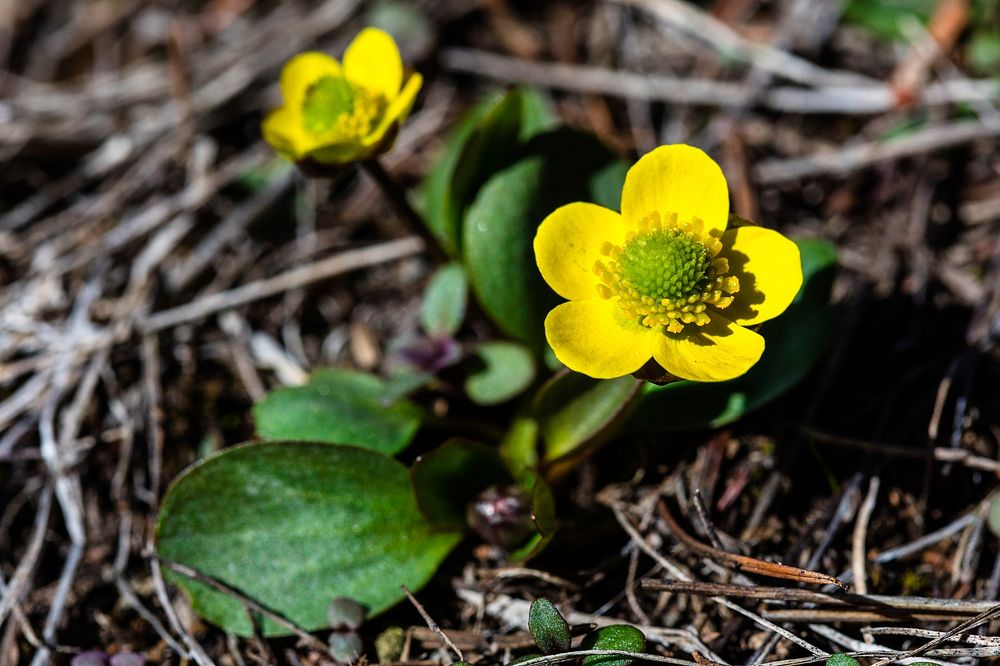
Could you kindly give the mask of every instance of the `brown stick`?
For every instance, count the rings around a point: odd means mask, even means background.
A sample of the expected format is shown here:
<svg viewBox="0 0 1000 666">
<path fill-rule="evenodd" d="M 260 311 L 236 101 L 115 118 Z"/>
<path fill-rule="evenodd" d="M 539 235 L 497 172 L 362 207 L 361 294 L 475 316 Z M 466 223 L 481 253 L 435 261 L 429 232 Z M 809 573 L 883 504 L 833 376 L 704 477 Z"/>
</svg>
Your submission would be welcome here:
<svg viewBox="0 0 1000 666">
<path fill-rule="evenodd" d="M 749 573 L 757 573 L 768 577 L 791 580 L 811 584 L 833 584 L 845 590 L 850 589 L 845 583 L 832 576 L 822 573 L 726 552 L 709 546 L 698 541 L 684 531 L 670 513 L 664 502 L 660 500 L 657 505 L 658 513 L 673 533 L 684 545 L 698 553 L 717 561 L 730 564 L 736 568 Z"/>
<path fill-rule="evenodd" d="M 964 618 L 994 608 L 995 603 L 991 601 L 968 600 L 902 596 L 835 594 L 796 588 L 678 581 L 660 581 L 644 579 L 639 582 L 641 588 L 646 590 L 714 596 L 737 597 L 767 600 L 822 604 L 829 606 L 908 611 L 917 611 L 927 614 L 943 614 L 958 615 Z"/>
</svg>

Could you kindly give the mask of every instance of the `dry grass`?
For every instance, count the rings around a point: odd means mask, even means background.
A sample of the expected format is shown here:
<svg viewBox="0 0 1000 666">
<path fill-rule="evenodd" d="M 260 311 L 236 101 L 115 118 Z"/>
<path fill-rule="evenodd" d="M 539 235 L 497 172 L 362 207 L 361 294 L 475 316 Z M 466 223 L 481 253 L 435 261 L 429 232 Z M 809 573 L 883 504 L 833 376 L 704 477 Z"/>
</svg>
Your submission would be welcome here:
<svg viewBox="0 0 1000 666">
<path fill-rule="evenodd" d="M 968 78 L 959 55 L 963 23 L 935 41 L 915 28 L 910 44 L 891 48 L 839 20 L 836 2 L 718 0 L 706 8 L 676 0 L 510 2 L 418 1 L 435 32 L 403 44 L 408 60 L 427 74 L 428 86 L 386 166 L 410 184 L 425 172 L 451 120 L 494 83 L 531 83 L 551 91 L 561 116 L 631 157 L 663 142 L 695 142 L 719 156 L 732 183 L 735 212 L 794 234 L 827 238 L 839 247 L 843 269 L 836 292 L 847 313 L 837 345 L 821 368 L 787 398 L 731 430 L 619 443 L 580 468 L 562 490 L 562 536 L 531 569 L 503 567 L 483 546 L 459 551 L 419 598 L 468 659 L 496 661 L 526 646 L 526 604 L 543 593 L 564 604 L 573 623 L 631 622 L 643 626 L 655 654 L 691 661 L 803 663 L 833 651 L 869 651 L 877 659 L 920 655 L 960 664 L 996 655 L 1000 553 L 986 519 L 995 492 L 1000 448 L 1000 172 L 998 83 Z M 276 162 L 257 132 L 262 113 L 277 103 L 274 81 L 284 60 L 310 46 L 337 53 L 365 21 L 368 3 L 355 0 L 314 3 L 217 0 L 207 3 L 29 1 L 0 6 L 0 487 L 0 663 L 64 663 L 79 649 L 138 650 L 153 663 L 323 663 L 321 652 L 293 640 L 235 639 L 197 621 L 148 556 L 154 513 L 167 483 L 199 455 L 252 436 L 247 408 L 271 386 L 299 382 L 312 367 L 333 363 L 378 369 L 385 340 L 413 325 L 414 304 L 431 263 L 367 178 L 349 171 L 334 181 L 310 182 Z M 857 598 L 808 592 L 725 566 L 734 552 L 824 572 L 850 582 Z M 414 628 L 403 661 L 449 660 L 436 633 Z M 665 497 L 673 508 L 707 551 L 679 543 L 655 508 Z M 374 635 L 389 624 L 420 624 L 408 606 L 373 622 L 364 633 L 372 660 Z"/>
</svg>

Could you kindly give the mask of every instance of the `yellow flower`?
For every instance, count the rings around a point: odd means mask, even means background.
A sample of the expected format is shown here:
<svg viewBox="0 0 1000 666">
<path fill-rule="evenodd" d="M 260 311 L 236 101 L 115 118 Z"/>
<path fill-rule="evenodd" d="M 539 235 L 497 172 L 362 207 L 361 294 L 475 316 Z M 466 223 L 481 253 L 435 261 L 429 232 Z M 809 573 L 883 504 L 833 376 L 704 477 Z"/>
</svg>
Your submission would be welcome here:
<svg viewBox="0 0 1000 666">
<path fill-rule="evenodd" d="M 379 29 L 366 28 L 358 34 L 345 51 L 342 65 L 326 54 L 314 51 L 301 53 L 287 62 L 281 74 L 280 85 L 284 105 L 267 116 L 262 125 L 264 139 L 287 159 L 297 162 L 308 158 L 324 164 L 344 163 L 362 159 L 387 151 L 391 146 L 399 127 L 407 118 L 422 83 L 422 76 L 416 72 L 404 81 L 403 64 L 397 47 L 391 36 Z"/>
<path fill-rule="evenodd" d="M 748 328 L 779 315 L 791 303 L 803 282 L 798 246 L 777 232 L 752 225 L 726 229 L 729 216 L 728 186 L 719 166 L 701 150 L 685 145 L 661 146 L 641 158 L 626 174 L 620 214 L 592 203 L 573 203 L 555 210 L 540 225 L 533 243 L 537 264 L 547 284 L 568 301 L 551 310 L 545 321 L 546 338 L 560 361 L 570 369 L 597 378 L 611 378 L 635 373 L 652 359 L 673 376 L 699 381 L 722 381 L 740 376 L 758 361 L 764 349 L 764 338 Z"/>
</svg>

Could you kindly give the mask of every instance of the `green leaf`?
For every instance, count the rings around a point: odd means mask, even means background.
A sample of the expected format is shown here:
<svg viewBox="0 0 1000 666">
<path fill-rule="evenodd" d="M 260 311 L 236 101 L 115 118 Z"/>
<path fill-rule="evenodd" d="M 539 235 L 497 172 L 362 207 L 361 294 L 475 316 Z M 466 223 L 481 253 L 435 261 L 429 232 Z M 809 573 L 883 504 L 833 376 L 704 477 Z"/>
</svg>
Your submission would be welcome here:
<svg viewBox="0 0 1000 666">
<path fill-rule="evenodd" d="M 860 666 L 859 662 L 853 657 L 844 653 L 834 653 L 825 661 L 825 666 Z"/>
<path fill-rule="evenodd" d="M 581 650 L 611 650 L 638 653 L 644 652 L 646 644 L 643 633 L 638 629 L 630 625 L 621 624 L 606 626 L 598 629 L 585 636 L 580 646 Z M 584 666 L 629 666 L 635 660 L 616 656 L 603 656 L 593 655 L 585 657 L 582 662 Z"/>
<path fill-rule="evenodd" d="M 508 555 L 511 563 L 520 563 L 533 558 L 542 552 L 555 535 L 558 528 L 558 521 L 556 513 L 555 499 L 550 485 L 537 472 L 526 476 L 520 480 L 523 488 L 531 488 L 531 513 L 537 532 L 524 544 Z"/>
<path fill-rule="evenodd" d="M 533 474 L 537 467 L 538 461 L 537 445 L 539 433 L 539 425 L 537 419 L 527 413 L 520 413 L 515 417 L 501 441 L 499 452 L 507 467 L 516 479 L 523 480 L 527 474 Z"/>
<path fill-rule="evenodd" d="M 433 374 L 404 368 L 387 377 L 383 383 L 383 388 L 379 400 L 381 405 L 391 405 L 412 394 L 434 383 L 437 379 Z"/>
<path fill-rule="evenodd" d="M 554 604 L 544 597 L 532 602 L 529 608 L 528 627 L 533 640 L 543 654 L 557 654 L 568 650 L 571 642 L 571 632 L 568 624 Z"/>
<path fill-rule="evenodd" d="M 508 164 L 522 142 L 554 123 L 554 116 L 538 93 L 527 89 L 518 89 L 501 96 L 495 96 L 483 101 L 462 118 L 447 141 L 439 158 L 428 174 L 424 185 L 425 217 L 428 226 L 449 254 L 458 255 L 461 251 L 462 218 L 482 185 L 491 175 Z"/>
<path fill-rule="evenodd" d="M 526 142 L 536 135 L 556 128 L 560 122 L 549 100 L 542 92 L 532 88 L 523 87 L 518 89 L 521 105 L 521 126 L 519 136 L 520 143 Z"/>
<path fill-rule="evenodd" d="M 535 137 L 523 147 L 520 159 L 488 180 L 468 210 L 463 228 L 464 260 L 473 290 L 484 310 L 505 333 L 529 345 L 536 354 L 542 354 L 546 347 L 543 328 L 544 317 L 559 301 L 542 279 L 535 262 L 532 244 L 538 226 L 544 218 L 559 206 L 576 201 L 593 201 L 617 210 L 620 203 L 621 183 L 611 186 L 611 180 L 625 173 L 621 162 L 592 136 L 567 129 L 559 129 Z"/>
<path fill-rule="evenodd" d="M 435 525 L 464 529 L 466 507 L 477 495 L 491 485 L 508 484 L 513 480 L 495 448 L 477 442 L 453 439 L 446 442 L 439 448 L 417 459 L 410 472 L 419 507 L 426 518 Z"/>
<path fill-rule="evenodd" d="M 460 223 L 465 205 L 464 200 L 474 195 L 468 192 L 468 176 L 456 183 L 458 165 L 470 141 L 485 118 L 501 106 L 502 98 L 496 96 L 487 99 L 477 105 L 459 121 L 446 141 L 441 153 L 427 175 L 423 185 L 424 217 L 427 226 L 448 253 L 456 256 L 460 249 Z"/>
<path fill-rule="evenodd" d="M 382 380 L 372 375 L 346 370 L 327 369 L 316 371 L 305 386 L 285 387 L 274 390 L 252 409 L 258 435 L 265 439 L 278 439 L 350 444 L 393 455 L 406 448 L 419 428 L 422 412 L 412 403 L 401 401 L 391 405 L 383 404 L 382 397 L 386 390 Z"/>
<path fill-rule="evenodd" d="M 803 267 L 803 286 L 792 305 L 779 317 L 762 325 L 759 332 L 766 338 L 766 348 L 761 360 L 743 376 L 727 382 L 711 383 L 681 381 L 661 386 L 646 384 L 637 407 L 624 427 L 626 431 L 660 432 L 724 426 L 737 420 L 775 399 L 800 382 L 828 349 L 838 331 L 839 310 L 829 304 L 830 289 L 836 268 L 836 250 L 824 240 L 798 240 Z"/>
<path fill-rule="evenodd" d="M 418 510 L 405 466 L 381 454 L 355 447 L 316 443 L 283 441 L 254 443 L 225 450 L 187 469 L 169 488 L 157 518 L 156 541 L 158 554 L 227 583 L 311 631 L 327 626 L 327 608 L 333 599 L 345 596 L 366 606 L 369 618 L 391 607 L 402 598 L 401 584 L 415 590 L 423 586 L 461 536 L 456 532 L 433 532 Z M 178 575 L 169 576 L 191 595 L 193 607 L 201 617 L 230 631 L 247 636 L 253 631 L 242 602 Z M 263 627 L 267 635 L 285 635 L 287 631 L 266 620 Z"/>
<path fill-rule="evenodd" d="M 968 58 L 973 69 L 977 70 L 985 75 L 994 74 L 1000 69 L 1000 33 L 987 29 L 982 29 L 975 32 L 970 39 L 967 48 Z"/>
<path fill-rule="evenodd" d="M 599 380 L 575 373 L 567 372 L 556 376 L 540 390 L 535 403 L 535 415 L 539 422 L 543 440 L 544 459 L 550 462 L 567 456 L 607 434 L 610 427 L 625 413 L 641 384 L 630 376 L 607 380 Z"/>
<path fill-rule="evenodd" d="M 915 21 L 926 26 L 937 0 L 849 0 L 844 10 L 844 20 L 856 25 L 887 41 L 907 41 L 906 33 L 903 28 L 906 21 Z"/>
<path fill-rule="evenodd" d="M 478 346 L 474 353 L 474 358 L 480 365 L 465 381 L 465 391 L 472 401 L 481 405 L 494 405 L 507 401 L 524 391 L 533 382 L 535 375 L 535 360 L 530 351 L 522 345 L 511 342 L 487 342 Z"/>
<path fill-rule="evenodd" d="M 424 293 L 420 314 L 421 325 L 426 333 L 432 336 L 443 335 L 454 335 L 460 327 L 465 315 L 468 287 L 464 271 L 459 263 L 451 263 L 439 269 L 432 278 Z"/>
</svg>

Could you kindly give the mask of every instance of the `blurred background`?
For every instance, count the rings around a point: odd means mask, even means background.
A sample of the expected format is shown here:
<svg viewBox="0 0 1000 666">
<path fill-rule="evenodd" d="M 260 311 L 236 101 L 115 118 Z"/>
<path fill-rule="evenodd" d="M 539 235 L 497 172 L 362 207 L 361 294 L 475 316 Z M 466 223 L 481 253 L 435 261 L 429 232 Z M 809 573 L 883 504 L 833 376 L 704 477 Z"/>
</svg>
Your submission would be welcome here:
<svg viewBox="0 0 1000 666">
<path fill-rule="evenodd" d="M 395 35 L 408 66 L 425 74 L 424 90 L 385 165 L 405 186 L 418 186 L 457 118 L 487 94 L 518 84 L 541 90 L 567 125 L 591 133 L 629 161 L 662 143 L 692 143 L 714 155 L 729 178 L 734 212 L 790 235 L 827 239 L 837 246 L 840 266 L 833 296 L 844 308 L 830 353 L 791 394 L 731 429 L 625 443 L 582 467 L 568 483 L 565 540 L 536 564 L 587 586 L 567 590 L 558 579 L 531 579 L 530 591 L 554 585 L 583 610 L 638 618 L 619 594 L 634 550 L 592 497 L 605 483 L 626 481 L 655 486 L 669 473 L 708 490 L 742 479 L 717 522 L 739 534 L 750 520 L 754 548 L 791 555 L 848 500 L 871 488 L 862 479 L 881 478 L 883 496 L 871 521 L 876 548 L 950 526 L 964 541 L 958 554 L 934 551 L 883 573 L 879 585 L 893 592 L 996 599 L 1000 564 L 983 503 L 997 485 L 1000 420 L 1000 3 L 995 0 L 414 0 L 144 2 L 133 0 L 2 0 L 0 15 L 0 663 L 67 663 L 78 649 L 141 651 L 150 663 L 174 663 L 193 639 L 217 663 L 325 663 L 329 658 L 294 643 L 239 640 L 199 623 L 146 557 L 158 499 L 179 470 L 207 453 L 253 437 L 249 407 L 274 385 L 300 382 L 312 368 L 327 365 L 382 369 L 387 341 L 414 330 L 421 288 L 435 262 L 414 252 L 372 259 L 360 270 L 338 275 L 316 268 L 326 256 L 411 233 L 365 174 L 349 169 L 333 180 L 308 180 L 275 156 L 259 137 L 263 114 L 280 103 L 276 81 L 286 59 L 313 47 L 338 56 L 363 25 L 378 25 Z M 494 659 L 503 651 L 475 639 L 509 630 L 502 617 L 478 615 L 453 586 L 518 596 L 524 589 L 497 574 L 472 546 L 455 554 L 423 598 L 443 625 L 470 633 L 474 651 Z M 751 625 L 735 627 L 715 609 L 690 616 L 714 649 L 755 657 L 765 642 Z M 408 607 L 395 611 L 368 630 L 367 642 L 387 626 L 421 624 Z M 830 545 L 831 573 L 848 562 L 850 542 L 842 532 Z M 437 648 L 434 635 L 417 635 L 412 659 L 427 659 Z"/>
</svg>

